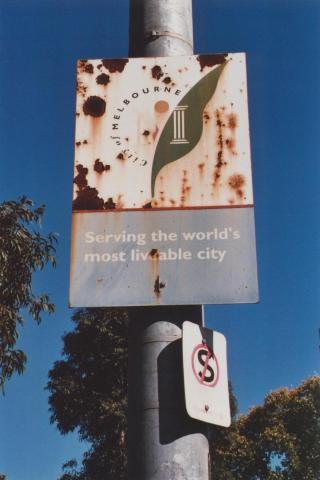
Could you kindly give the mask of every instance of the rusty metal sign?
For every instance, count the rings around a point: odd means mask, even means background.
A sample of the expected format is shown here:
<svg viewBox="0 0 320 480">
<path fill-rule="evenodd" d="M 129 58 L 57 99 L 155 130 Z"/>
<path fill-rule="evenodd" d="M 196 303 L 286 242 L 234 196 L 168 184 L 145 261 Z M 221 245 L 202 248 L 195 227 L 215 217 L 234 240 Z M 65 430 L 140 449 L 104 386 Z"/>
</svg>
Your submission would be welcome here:
<svg viewBox="0 0 320 480">
<path fill-rule="evenodd" d="M 72 240 L 70 306 L 102 306 L 257 302 L 258 296 L 247 98 L 245 54 L 229 54 L 108 60 L 83 60 L 78 62 Z"/>
<path fill-rule="evenodd" d="M 230 426 L 231 422 L 227 367 L 226 340 L 223 334 L 197 325 L 186 320 L 183 324 L 182 344 L 183 346 L 183 360 L 184 388 L 187 414 L 191 417 L 204 422 L 226 427 Z"/>
</svg>

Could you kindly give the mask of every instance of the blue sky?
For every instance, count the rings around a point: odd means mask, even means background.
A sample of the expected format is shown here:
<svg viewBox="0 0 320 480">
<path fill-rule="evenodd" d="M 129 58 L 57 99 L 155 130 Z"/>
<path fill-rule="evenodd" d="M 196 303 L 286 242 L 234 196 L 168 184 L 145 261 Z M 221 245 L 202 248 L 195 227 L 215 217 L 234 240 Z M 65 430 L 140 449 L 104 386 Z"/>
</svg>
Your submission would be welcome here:
<svg viewBox="0 0 320 480">
<path fill-rule="evenodd" d="M 206 325 L 226 334 L 228 343 L 230 376 L 242 412 L 262 401 L 266 393 L 278 387 L 298 385 L 303 379 L 319 371 L 318 333 L 320 304 L 319 217 L 320 145 L 319 141 L 320 99 L 319 35 L 320 7 L 318 2 L 302 0 L 245 0 L 195 0 L 194 5 L 195 53 L 209 53 L 245 51 L 247 55 L 249 101 L 260 295 L 261 301 L 258 305 L 209 306 L 205 308 Z M 7 385 L 5 397 L 0 398 L 0 472 L 5 473 L 9 480 L 56 480 L 63 461 L 80 456 L 85 446 L 78 443 L 76 435 L 61 436 L 55 427 L 49 424 L 47 394 L 44 390 L 48 371 L 61 354 L 61 335 L 72 328 L 68 306 L 69 254 L 73 160 L 76 62 L 77 58 L 109 58 L 126 57 L 128 52 L 128 3 L 123 0 L 2 0 L 0 8 L 0 103 L 1 201 L 12 199 L 24 194 L 47 207 L 43 230 L 59 232 L 58 267 L 55 271 L 49 269 L 35 277 L 35 290 L 49 292 L 57 306 L 56 314 L 37 327 L 28 318 L 18 345 L 29 354 L 25 376 L 13 378 Z"/>
</svg>

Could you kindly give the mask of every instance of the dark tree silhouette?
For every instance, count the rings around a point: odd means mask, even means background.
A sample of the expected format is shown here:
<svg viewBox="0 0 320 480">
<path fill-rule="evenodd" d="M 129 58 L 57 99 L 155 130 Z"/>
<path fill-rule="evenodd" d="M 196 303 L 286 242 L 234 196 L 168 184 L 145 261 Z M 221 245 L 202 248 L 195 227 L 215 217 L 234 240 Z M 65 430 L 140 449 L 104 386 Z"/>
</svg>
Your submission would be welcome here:
<svg viewBox="0 0 320 480">
<path fill-rule="evenodd" d="M 79 309 L 74 315 L 75 329 L 64 336 L 63 360 L 56 362 L 49 374 L 48 388 L 50 395 L 51 421 L 56 423 L 63 434 L 78 430 L 80 439 L 88 441 L 92 447 L 85 453 L 81 466 L 74 460 L 68 461 L 59 480 L 124 480 L 126 476 L 127 455 L 126 450 L 127 426 L 127 315 L 123 309 Z M 232 423 L 230 428 L 210 426 L 209 433 L 212 479 L 220 480 L 319 480 L 320 454 L 320 377 L 312 377 L 293 390 L 283 388 L 267 395 L 263 405 L 254 408 L 246 415 L 236 416 L 237 410 L 236 400 L 230 384 Z"/>
<path fill-rule="evenodd" d="M 49 374 L 48 388 L 50 395 L 51 422 L 56 422 L 60 431 L 64 434 L 75 430 L 79 432 L 80 439 L 85 440 L 91 444 L 90 450 L 85 453 L 81 468 L 78 471 L 76 463 L 72 460 L 65 464 L 61 480 L 86 479 L 94 480 L 110 478 L 119 480 L 125 478 L 127 457 L 126 452 L 127 412 L 127 316 L 124 310 L 100 309 L 80 309 L 73 315 L 76 329 L 64 336 L 64 360 L 56 362 Z"/>
</svg>

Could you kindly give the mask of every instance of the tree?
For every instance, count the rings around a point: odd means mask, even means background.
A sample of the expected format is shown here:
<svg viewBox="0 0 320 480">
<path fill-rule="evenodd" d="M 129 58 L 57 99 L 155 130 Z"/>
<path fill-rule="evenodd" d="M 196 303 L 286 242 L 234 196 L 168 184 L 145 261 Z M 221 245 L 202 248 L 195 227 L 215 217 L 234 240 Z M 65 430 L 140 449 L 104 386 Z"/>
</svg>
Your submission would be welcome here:
<svg viewBox="0 0 320 480">
<path fill-rule="evenodd" d="M 209 440 L 210 462 L 211 472 L 214 480 L 234 480 L 230 470 L 226 470 L 226 457 L 229 459 L 237 434 L 237 419 L 238 407 L 236 398 L 234 394 L 231 382 L 229 382 L 229 393 L 231 417 L 231 426 L 228 428 L 210 425 L 209 430 Z M 247 454 L 247 453 L 243 444 L 241 447 L 243 452 L 241 462 Z M 238 458 L 242 451 L 238 448 L 236 457 Z M 232 467 L 229 463 L 228 468 Z"/>
<path fill-rule="evenodd" d="M 81 466 L 71 459 L 64 466 L 64 471 L 59 480 L 78 480 L 125 479 L 126 471 L 127 403 L 127 315 L 123 309 L 78 309 L 73 317 L 75 329 L 64 336 L 63 360 L 56 362 L 49 374 L 48 388 L 50 396 L 51 421 L 56 423 L 63 434 L 78 430 L 81 439 L 90 442 L 91 448 L 85 453 Z M 320 480 L 320 377 L 312 377 L 293 390 L 283 388 L 267 395 L 263 405 L 254 408 L 246 415 L 236 416 L 237 408 L 236 401 L 230 384 L 232 423 L 230 428 L 210 426 L 210 446 L 212 478 L 218 480 Z"/>
<path fill-rule="evenodd" d="M 35 271 L 43 269 L 46 264 L 50 263 L 55 266 L 55 247 L 56 237 L 52 233 L 47 236 L 39 234 L 39 228 L 44 211 L 44 206 L 34 208 L 33 202 L 25 197 L 21 197 L 18 201 L 8 201 L 0 204 L 0 388 L 4 391 L 4 384 L 15 372 L 21 374 L 25 368 L 26 356 L 24 352 L 15 348 L 18 337 L 18 325 L 23 325 L 24 321 L 22 311 L 25 310 L 36 322 L 40 324 L 42 312 L 54 312 L 54 306 L 49 301 L 48 294 L 41 294 L 36 296 L 32 290 L 32 276 Z"/>
<path fill-rule="evenodd" d="M 81 468 L 77 469 L 77 463 L 73 460 L 66 463 L 60 480 L 78 480 L 125 479 L 126 470 L 127 394 L 127 316 L 125 310 L 103 309 L 78 309 L 73 316 L 76 328 L 64 336 L 64 345 L 63 354 L 66 359 L 56 362 L 49 375 L 48 389 L 50 393 L 49 399 L 51 414 L 51 422 L 56 422 L 61 433 L 65 434 L 78 429 L 80 439 L 90 442 L 91 448 L 84 456 Z"/>
<path fill-rule="evenodd" d="M 301 385 L 294 389 L 282 388 L 267 395 L 262 406 L 252 408 L 247 415 L 240 416 L 233 429 L 230 445 L 225 450 L 215 447 L 213 468 L 216 474 L 215 479 L 228 480 L 320 480 L 320 376 L 314 376 L 304 381 Z"/>
<path fill-rule="evenodd" d="M 63 467 L 64 472 L 59 480 L 99 480 L 108 478 L 121 480 L 126 478 L 127 455 L 126 450 L 127 426 L 127 363 L 128 359 L 127 328 L 128 321 L 126 312 L 122 310 L 99 309 L 78 309 L 73 316 L 75 329 L 64 336 L 63 360 L 56 362 L 49 374 L 48 389 L 50 393 L 49 401 L 51 413 L 51 422 L 55 422 L 62 434 L 78 430 L 80 438 L 91 443 L 91 448 L 86 452 L 81 467 L 73 460 L 66 462 Z M 222 441 L 228 433 L 225 428 L 212 433 Z M 234 418 L 236 411 L 236 401 L 231 391 L 232 409 Z"/>
</svg>

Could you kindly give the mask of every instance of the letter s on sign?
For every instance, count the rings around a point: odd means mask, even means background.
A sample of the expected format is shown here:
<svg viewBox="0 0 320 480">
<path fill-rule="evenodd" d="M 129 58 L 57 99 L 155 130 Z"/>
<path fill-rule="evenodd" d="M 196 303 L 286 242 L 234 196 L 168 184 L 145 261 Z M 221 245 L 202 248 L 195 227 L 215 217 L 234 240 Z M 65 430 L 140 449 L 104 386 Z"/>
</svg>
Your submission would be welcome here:
<svg viewBox="0 0 320 480">
<path fill-rule="evenodd" d="M 85 242 L 88 243 L 93 243 L 95 241 L 95 237 L 94 232 L 86 232 L 85 235 Z"/>
</svg>

